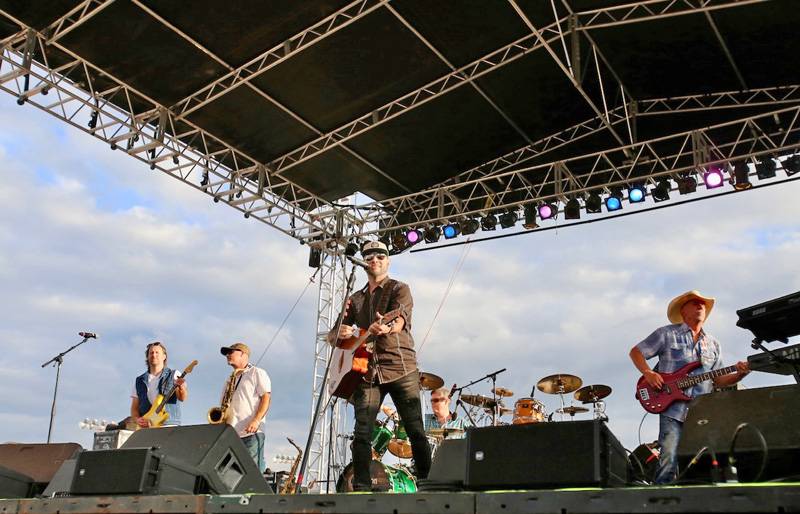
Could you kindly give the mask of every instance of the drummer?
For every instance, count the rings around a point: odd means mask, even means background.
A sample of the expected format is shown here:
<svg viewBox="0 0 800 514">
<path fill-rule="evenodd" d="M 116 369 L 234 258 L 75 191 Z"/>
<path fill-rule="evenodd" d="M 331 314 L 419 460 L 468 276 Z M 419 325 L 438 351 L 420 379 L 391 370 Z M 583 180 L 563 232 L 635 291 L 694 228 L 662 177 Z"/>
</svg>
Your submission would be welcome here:
<svg viewBox="0 0 800 514">
<path fill-rule="evenodd" d="M 456 413 L 450 411 L 450 405 L 449 388 L 442 387 L 432 391 L 431 396 L 432 414 L 425 414 L 424 419 L 424 426 L 426 433 L 433 429 L 452 429 L 453 433 L 446 433 L 444 438 L 464 438 L 465 434 L 464 429 L 470 424 L 463 418 L 457 418 Z"/>
</svg>

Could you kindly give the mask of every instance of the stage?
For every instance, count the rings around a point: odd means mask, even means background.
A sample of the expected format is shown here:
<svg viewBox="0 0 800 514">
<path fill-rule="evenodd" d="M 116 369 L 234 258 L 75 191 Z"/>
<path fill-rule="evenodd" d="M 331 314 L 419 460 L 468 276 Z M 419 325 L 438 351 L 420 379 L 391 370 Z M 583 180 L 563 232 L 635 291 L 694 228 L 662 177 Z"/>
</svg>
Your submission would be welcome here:
<svg viewBox="0 0 800 514">
<path fill-rule="evenodd" d="M 508 513 L 574 513 L 735 512 L 739 513 L 762 512 L 800 512 L 800 482 L 696 486 L 642 487 L 607 489 L 578 489 L 400 494 L 361 493 L 357 494 L 307 495 L 229 495 L 109 496 L 71 497 L 40 499 L 0 500 L 0 514 L 106 514 L 255 513 L 259 514 L 282 513 L 412 514 L 419 513 L 485 514 Z"/>
</svg>

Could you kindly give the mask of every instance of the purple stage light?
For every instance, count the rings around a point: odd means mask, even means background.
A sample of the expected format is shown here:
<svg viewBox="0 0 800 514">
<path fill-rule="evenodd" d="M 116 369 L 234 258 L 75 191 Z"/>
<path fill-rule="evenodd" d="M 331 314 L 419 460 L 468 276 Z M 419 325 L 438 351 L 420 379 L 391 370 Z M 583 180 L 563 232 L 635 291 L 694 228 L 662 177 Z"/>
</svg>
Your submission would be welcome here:
<svg viewBox="0 0 800 514">
<path fill-rule="evenodd" d="M 548 204 L 541 204 L 538 209 L 540 219 L 548 219 L 552 217 L 555 213 L 552 205 Z"/>
<path fill-rule="evenodd" d="M 411 230 L 409 230 L 406 234 L 406 239 L 409 243 L 413 245 L 418 243 L 423 235 L 418 230 L 414 229 Z"/>
<path fill-rule="evenodd" d="M 707 171 L 703 175 L 704 182 L 707 189 L 711 189 L 719 187 L 723 185 L 724 179 L 722 172 L 719 168 L 713 167 L 709 167 Z"/>
</svg>

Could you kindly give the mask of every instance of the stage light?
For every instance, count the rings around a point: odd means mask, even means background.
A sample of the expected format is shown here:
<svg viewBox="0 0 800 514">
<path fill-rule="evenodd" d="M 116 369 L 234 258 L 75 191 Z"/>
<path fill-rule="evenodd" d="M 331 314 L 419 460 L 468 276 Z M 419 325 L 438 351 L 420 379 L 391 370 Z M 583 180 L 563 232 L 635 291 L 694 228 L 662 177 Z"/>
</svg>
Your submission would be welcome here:
<svg viewBox="0 0 800 514">
<path fill-rule="evenodd" d="M 357 243 L 353 242 L 349 242 L 346 246 L 344 253 L 347 256 L 354 256 L 358 253 L 359 249 L 359 245 Z"/>
<path fill-rule="evenodd" d="M 611 192 L 605 200 L 606 209 L 610 212 L 622 209 L 622 193 L 621 188 L 617 187 L 612 188 Z"/>
<path fill-rule="evenodd" d="M 707 189 L 712 189 L 720 187 L 724 184 L 724 179 L 722 171 L 719 167 L 711 166 L 703 173 L 703 178 L 705 185 Z"/>
<path fill-rule="evenodd" d="M 437 243 L 441 235 L 441 230 L 439 226 L 435 225 L 432 225 L 425 229 L 424 234 L 424 238 L 427 243 Z"/>
<path fill-rule="evenodd" d="M 204 171 L 201 180 L 199 184 L 202 187 L 206 187 L 209 183 L 209 178 L 208 171 Z"/>
<path fill-rule="evenodd" d="M 686 194 L 693 193 L 696 191 L 697 183 L 696 179 L 690 175 L 682 177 L 678 180 L 678 186 L 679 194 L 683 195 Z"/>
<path fill-rule="evenodd" d="M 513 227 L 516 223 L 518 218 L 516 212 L 512 211 L 508 211 L 500 215 L 499 220 L 501 227 L 505 229 Z"/>
<path fill-rule="evenodd" d="M 628 199 L 630 203 L 639 203 L 644 201 L 646 196 L 646 190 L 644 185 L 633 185 L 628 190 Z"/>
<path fill-rule="evenodd" d="M 480 223 L 477 219 L 473 218 L 469 218 L 462 223 L 462 234 L 466 235 L 470 235 L 475 233 L 478 229 L 480 227 Z"/>
<path fill-rule="evenodd" d="M 746 161 L 740 161 L 735 163 L 734 168 L 734 188 L 737 190 L 745 190 L 751 188 L 752 184 L 749 179 L 749 167 Z"/>
<path fill-rule="evenodd" d="M 442 230 L 445 239 L 452 239 L 456 237 L 460 234 L 460 227 L 458 223 L 451 223 L 444 226 Z"/>
<path fill-rule="evenodd" d="M 788 158 L 782 162 L 782 166 L 787 176 L 792 176 L 800 171 L 800 155 L 793 155 Z"/>
<path fill-rule="evenodd" d="M 659 202 L 669 200 L 669 193 L 671 189 L 671 184 L 668 178 L 664 178 L 658 181 L 656 187 L 652 191 L 652 195 L 654 202 Z"/>
<path fill-rule="evenodd" d="M 394 251 L 389 253 L 400 253 L 408 247 L 408 241 L 403 233 L 396 232 L 391 236 L 392 251 Z"/>
<path fill-rule="evenodd" d="M 99 112 L 95 110 L 94 109 L 90 115 L 90 119 L 87 125 L 90 129 L 94 129 L 96 128 L 99 114 Z"/>
<path fill-rule="evenodd" d="M 602 205 L 602 199 L 600 195 L 596 192 L 592 192 L 586 200 L 585 205 L 587 213 L 600 213 Z"/>
<path fill-rule="evenodd" d="M 538 228 L 538 224 L 536 222 L 536 209 L 533 204 L 529 204 L 524 206 L 524 219 L 523 228 L 530 230 Z"/>
<path fill-rule="evenodd" d="M 411 229 L 406 232 L 405 236 L 407 241 L 410 245 L 414 245 L 419 243 L 422 238 L 422 234 L 419 230 L 415 229 Z"/>
<path fill-rule="evenodd" d="M 761 180 L 772 178 L 776 177 L 776 165 L 773 159 L 766 157 L 756 164 L 757 177 Z"/>
<path fill-rule="evenodd" d="M 495 230 L 497 222 L 497 218 L 492 214 L 489 214 L 481 219 L 481 227 L 483 231 L 491 231 Z"/>
<path fill-rule="evenodd" d="M 539 217 L 543 220 L 553 218 L 557 213 L 557 206 L 553 204 L 547 203 L 543 203 L 538 207 L 538 211 Z"/>
<path fill-rule="evenodd" d="M 573 219 L 580 219 L 580 211 L 581 207 L 579 202 L 577 198 L 571 198 L 566 204 L 564 208 L 564 218 L 568 220 Z"/>
</svg>

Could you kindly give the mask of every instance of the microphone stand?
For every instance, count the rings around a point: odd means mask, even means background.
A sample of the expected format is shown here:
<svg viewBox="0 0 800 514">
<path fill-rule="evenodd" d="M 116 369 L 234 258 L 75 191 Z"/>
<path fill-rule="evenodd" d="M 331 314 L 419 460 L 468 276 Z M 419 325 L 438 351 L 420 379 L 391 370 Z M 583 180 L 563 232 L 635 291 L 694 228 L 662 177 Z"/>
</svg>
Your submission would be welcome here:
<svg viewBox="0 0 800 514">
<path fill-rule="evenodd" d="M 295 494 L 300 494 L 301 488 L 304 478 L 305 471 L 308 461 L 308 457 L 310 448 L 318 419 L 321 412 L 322 401 L 325 395 L 329 373 L 332 361 L 332 347 L 329 351 L 326 367 L 322 379 L 318 398 L 316 404 L 304 452 L 297 479 Z M 356 265 L 353 265 L 348 279 L 347 288 L 340 313 L 339 319 L 337 320 L 335 334 L 338 334 L 342 325 L 346 306 L 355 282 L 356 269 Z M 334 396 L 329 396 L 328 403 L 332 400 Z"/>
<path fill-rule="evenodd" d="M 488 374 L 461 387 L 454 390 L 459 392 L 459 398 L 457 401 L 457 406 L 461 405 L 464 410 L 467 414 L 467 416 L 475 427 L 475 423 L 471 416 L 460 400 L 460 395 L 462 390 L 487 379 L 491 379 L 493 384 L 492 388 L 493 390 L 494 406 L 492 416 L 492 425 L 496 425 L 496 414 L 498 410 L 498 405 L 497 405 L 495 388 L 496 376 L 501 373 L 506 371 L 507 367 L 502 369 Z"/>
<path fill-rule="evenodd" d="M 40 366 L 43 368 L 54 362 L 57 370 L 53 398 L 50 415 L 49 426 L 47 438 L 48 445 L 51 441 L 51 439 L 56 409 L 57 394 L 60 376 L 60 370 L 63 363 L 63 357 L 68 353 L 89 340 L 89 337 L 84 337 L 82 341 L 72 346 L 66 350 L 60 353 Z"/>
</svg>

